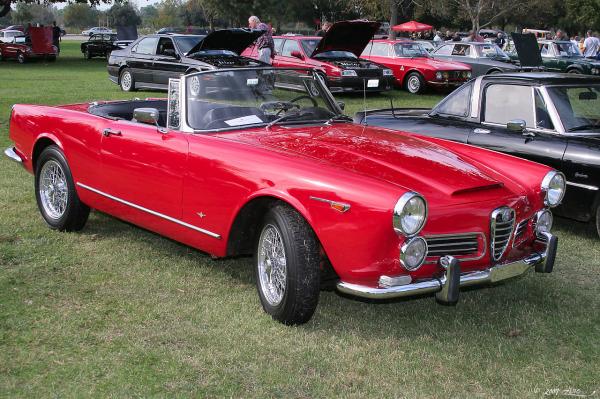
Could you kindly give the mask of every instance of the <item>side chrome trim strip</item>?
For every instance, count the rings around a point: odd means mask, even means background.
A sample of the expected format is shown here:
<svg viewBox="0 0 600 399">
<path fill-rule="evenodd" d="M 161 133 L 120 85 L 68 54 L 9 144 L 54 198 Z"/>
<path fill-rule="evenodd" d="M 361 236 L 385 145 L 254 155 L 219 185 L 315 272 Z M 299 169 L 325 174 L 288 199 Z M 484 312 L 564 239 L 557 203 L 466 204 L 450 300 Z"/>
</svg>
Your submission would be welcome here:
<svg viewBox="0 0 600 399">
<path fill-rule="evenodd" d="M 105 197 L 129 206 L 141 211 L 145 212 L 164 219 L 191 229 L 207 235 L 217 239 L 221 239 L 220 235 L 215 233 L 198 227 L 182 221 L 163 214 L 143 207 L 130 202 L 111 195 L 91 187 L 82 183 L 78 182 L 77 185 L 83 188 Z"/>
<path fill-rule="evenodd" d="M 598 191 L 599 189 L 599 187 L 595 186 L 577 183 L 567 181 L 567 185 L 569 185 L 577 187 L 582 188 L 593 191 Z"/>
<path fill-rule="evenodd" d="M 4 154 L 13 161 L 19 163 L 23 164 L 23 161 L 19 155 L 15 152 L 14 147 L 10 147 L 6 149 L 5 148 Z"/>
</svg>

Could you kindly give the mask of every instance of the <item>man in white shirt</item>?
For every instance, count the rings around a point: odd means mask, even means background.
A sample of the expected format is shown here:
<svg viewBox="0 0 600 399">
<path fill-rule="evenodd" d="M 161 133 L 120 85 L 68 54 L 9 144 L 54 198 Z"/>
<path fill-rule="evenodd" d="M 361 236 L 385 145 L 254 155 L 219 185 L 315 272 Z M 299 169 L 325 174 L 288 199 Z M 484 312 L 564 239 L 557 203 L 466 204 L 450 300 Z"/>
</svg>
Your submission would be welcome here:
<svg viewBox="0 0 600 399">
<path fill-rule="evenodd" d="M 600 49 L 600 39 L 594 37 L 592 31 L 588 30 L 586 38 L 584 42 L 584 56 L 587 58 L 596 58 Z"/>
<path fill-rule="evenodd" d="M 441 45 L 443 41 L 442 37 L 441 32 L 437 31 L 436 34 L 433 39 L 434 44 L 437 46 Z"/>
</svg>

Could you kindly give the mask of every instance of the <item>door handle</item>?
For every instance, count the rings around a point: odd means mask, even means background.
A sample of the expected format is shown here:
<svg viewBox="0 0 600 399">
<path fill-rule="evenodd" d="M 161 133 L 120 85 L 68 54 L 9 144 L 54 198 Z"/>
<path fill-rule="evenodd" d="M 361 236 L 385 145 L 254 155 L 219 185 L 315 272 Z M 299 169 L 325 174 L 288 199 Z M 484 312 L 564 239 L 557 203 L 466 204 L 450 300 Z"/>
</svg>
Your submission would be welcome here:
<svg viewBox="0 0 600 399">
<path fill-rule="evenodd" d="M 103 130 L 103 135 L 106 137 L 108 137 L 112 135 L 117 136 L 121 136 L 121 131 L 115 130 L 109 129 L 111 128 L 107 128 Z"/>
</svg>

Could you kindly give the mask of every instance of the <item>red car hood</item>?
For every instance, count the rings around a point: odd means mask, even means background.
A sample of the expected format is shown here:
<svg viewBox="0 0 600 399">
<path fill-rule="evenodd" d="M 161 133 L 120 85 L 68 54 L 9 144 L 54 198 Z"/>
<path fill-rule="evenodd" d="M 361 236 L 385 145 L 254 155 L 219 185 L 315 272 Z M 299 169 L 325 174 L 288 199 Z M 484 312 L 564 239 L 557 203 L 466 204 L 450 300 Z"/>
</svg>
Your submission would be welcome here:
<svg viewBox="0 0 600 399">
<path fill-rule="evenodd" d="M 451 71 L 468 71 L 472 69 L 464 63 L 447 61 L 438 60 L 431 58 L 420 57 L 418 58 L 401 58 L 395 59 L 400 64 L 408 64 L 417 68 L 430 69 L 436 70 Z"/>
<path fill-rule="evenodd" d="M 335 167 L 343 168 L 367 176 L 384 180 L 401 187 L 417 191 L 429 198 L 434 196 L 438 199 L 452 197 L 459 202 L 465 202 L 464 194 L 494 190 L 493 197 L 511 194 L 501 181 L 488 172 L 441 146 L 422 139 L 395 131 L 349 124 L 342 124 L 332 126 L 312 128 L 274 128 L 270 131 L 262 130 L 232 135 L 228 133 L 225 137 L 261 146 L 312 158 Z M 484 195 L 476 200 L 486 200 L 491 197 Z"/>
<path fill-rule="evenodd" d="M 333 24 L 318 44 L 313 52 L 310 56 L 311 59 L 317 54 L 329 51 L 347 51 L 352 53 L 359 57 L 366 46 L 380 27 L 380 23 L 376 22 L 362 21 L 341 21 Z"/>
</svg>

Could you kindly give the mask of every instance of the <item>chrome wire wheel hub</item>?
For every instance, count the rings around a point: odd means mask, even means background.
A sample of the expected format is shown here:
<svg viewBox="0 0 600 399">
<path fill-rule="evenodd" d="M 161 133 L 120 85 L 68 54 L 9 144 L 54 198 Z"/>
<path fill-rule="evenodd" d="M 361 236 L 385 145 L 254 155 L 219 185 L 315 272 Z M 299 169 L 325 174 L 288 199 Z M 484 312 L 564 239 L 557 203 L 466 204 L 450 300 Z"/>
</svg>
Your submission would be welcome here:
<svg viewBox="0 0 600 399">
<path fill-rule="evenodd" d="M 418 78 L 414 76 L 413 76 L 409 79 L 408 84 L 409 89 L 411 92 L 415 92 L 419 90 L 420 86 L 420 82 Z"/>
<path fill-rule="evenodd" d="M 122 84 L 123 88 L 128 90 L 131 86 L 131 76 L 129 72 L 125 72 L 123 75 L 122 80 Z"/>
<path fill-rule="evenodd" d="M 274 225 L 268 224 L 263 230 L 259 240 L 258 251 L 258 274 L 261 292 L 267 301 L 271 306 L 276 306 L 280 304 L 285 294 L 286 282 L 287 265 L 283 242 L 279 230 Z"/>
<path fill-rule="evenodd" d="M 51 219 L 58 219 L 62 217 L 66 210 L 68 197 L 68 188 L 65 174 L 60 164 L 54 160 L 50 160 L 43 165 L 40 175 L 39 193 L 41 202 L 45 212 Z"/>
</svg>

